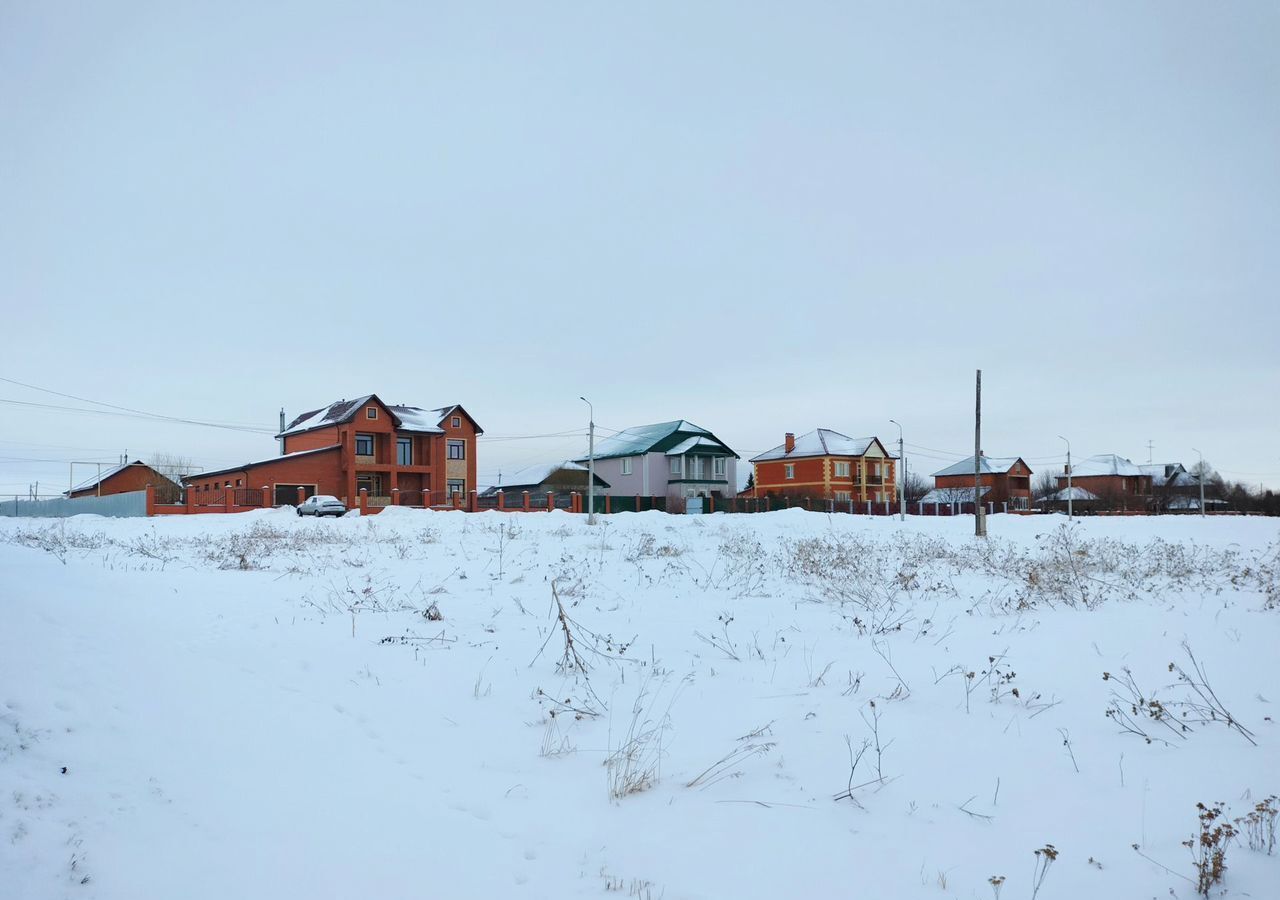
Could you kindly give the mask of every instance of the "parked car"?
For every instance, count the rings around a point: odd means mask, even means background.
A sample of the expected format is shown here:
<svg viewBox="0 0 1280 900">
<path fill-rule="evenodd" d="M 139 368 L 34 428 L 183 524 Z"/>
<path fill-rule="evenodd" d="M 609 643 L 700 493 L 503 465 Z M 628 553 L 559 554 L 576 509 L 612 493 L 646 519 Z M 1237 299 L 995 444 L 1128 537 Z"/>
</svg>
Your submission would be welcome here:
<svg viewBox="0 0 1280 900">
<path fill-rule="evenodd" d="M 329 495 L 312 495 L 296 508 L 297 516 L 310 515 L 319 517 L 328 515 L 339 517 L 347 512 L 346 506 L 336 497 Z"/>
</svg>

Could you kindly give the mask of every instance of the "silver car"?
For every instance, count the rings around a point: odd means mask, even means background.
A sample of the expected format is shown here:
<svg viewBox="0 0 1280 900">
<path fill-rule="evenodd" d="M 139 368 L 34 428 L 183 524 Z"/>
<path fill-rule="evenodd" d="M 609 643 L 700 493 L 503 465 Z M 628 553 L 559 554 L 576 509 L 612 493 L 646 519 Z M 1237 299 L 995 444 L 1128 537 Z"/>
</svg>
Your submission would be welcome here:
<svg viewBox="0 0 1280 900">
<path fill-rule="evenodd" d="M 312 495 L 296 508 L 297 516 L 310 515 L 319 517 L 328 515 L 339 517 L 347 512 L 346 506 L 336 497 L 329 495 Z"/>
</svg>

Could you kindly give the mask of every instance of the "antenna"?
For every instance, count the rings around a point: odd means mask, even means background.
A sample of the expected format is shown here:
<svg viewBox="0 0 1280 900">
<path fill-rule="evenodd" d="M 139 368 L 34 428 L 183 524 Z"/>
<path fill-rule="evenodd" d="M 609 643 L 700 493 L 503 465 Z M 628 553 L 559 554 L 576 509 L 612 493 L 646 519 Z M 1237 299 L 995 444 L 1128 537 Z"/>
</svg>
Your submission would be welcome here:
<svg viewBox="0 0 1280 900">
<path fill-rule="evenodd" d="M 1148 449 L 1148 464 L 1152 464 L 1153 460 L 1153 441 L 1149 439 L 1147 443 Z"/>
</svg>

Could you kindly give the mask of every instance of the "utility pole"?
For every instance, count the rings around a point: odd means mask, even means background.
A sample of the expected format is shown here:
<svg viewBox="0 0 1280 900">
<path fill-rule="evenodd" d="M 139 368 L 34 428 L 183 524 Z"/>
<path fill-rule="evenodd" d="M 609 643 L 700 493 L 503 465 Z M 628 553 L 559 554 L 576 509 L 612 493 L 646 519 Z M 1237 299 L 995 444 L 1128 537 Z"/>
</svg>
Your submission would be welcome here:
<svg viewBox="0 0 1280 900">
<path fill-rule="evenodd" d="M 1063 436 L 1059 435 L 1060 439 L 1067 443 L 1067 463 L 1066 467 L 1067 481 L 1067 494 L 1068 514 L 1070 520 L 1073 516 L 1072 497 L 1072 483 L 1071 460 L 1071 449 L 1070 442 Z"/>
<path fill-rule="evenodd" d="M 975 513 L 975 535 L 984 538 L 987 534 L 984 512 L 981 503 L 980 483 L 981 479 L 981 370 L 978 368 L 976 376 L 975 436 L 975 453 L 974 457 L 975 475 L 975 493 L 974 497 Z"/>
<path fill-rule="evenodd" d="M 888 420 L 899 428 L 899 445 L 898 488 L 900 508 L 900 521 L 905 522 L 905 487 L 906 469 L 902 425 L 893 419 Z"/>
<path fill-rule="evenodd" d="M 1149 439 L 1147 443 L 1148 443 L 1148 463 L 1149 465 L 1153 463 L 1153 441 Z"/>
<path fill-rule="evenodd" d="M 1205 517 L 1205 504 L 1204 487 L 1205 469 L 1203 455 L 1198 449 L 1192 448 L 1199 456 L 1200 460 L 1198 476 L 1200 503 L 1200 513 L 1201 517 Z"/>
<path fill-rule="evenodd" d="M 286 425 L 285 409 L 282 407 L 279 413 L 279 430 L 281 435 L 279 439 L 279 455 L 285 455 L 285 439 L 283 435 Z"/>
<path fill-rule="evenodd" d="M 581 400 L 589 406 L 589 455 L 588 478 L 588 525 L 593 527 L 596 523 L 596 517 L 594 497 L 595 493 L 594 477 L 594 418 L 593 405 L 584 397 L 580 396 Z"/>
</svg>

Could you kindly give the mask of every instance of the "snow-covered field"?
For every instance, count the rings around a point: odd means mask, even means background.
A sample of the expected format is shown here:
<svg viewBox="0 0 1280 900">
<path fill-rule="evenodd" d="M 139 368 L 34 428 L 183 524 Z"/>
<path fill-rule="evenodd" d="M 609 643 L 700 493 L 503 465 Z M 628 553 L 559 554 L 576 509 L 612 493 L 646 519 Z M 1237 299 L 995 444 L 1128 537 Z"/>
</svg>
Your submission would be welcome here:
<svg viewBox="0 0 1280 900">
<path fill-rule="evenodd" d="M 1103 898 L 1194 897 L 1196 871 L 1184 842 L 1198 832 L 1197 804 L 1221 801 L 1234 819 L 1280 789 L 1280 525 L 1268 519 L 1089 519 L 994 517 L 988 542 L 976 542 L 969 518 L 888 520 L 789 512 L 750 516 L 613 515 L 593 529 L 571 514 L 432 513 L 393 509 L 376 518 L 302 522 L 285 511 L 143 520 L 0 521 L 0 898 L 699 897 L 1032 898 Z M 1251 850 L 1245 824 L 1226 850 L 1228 897 L 1280 898 L 1280 851 Z"/>
</svg>

